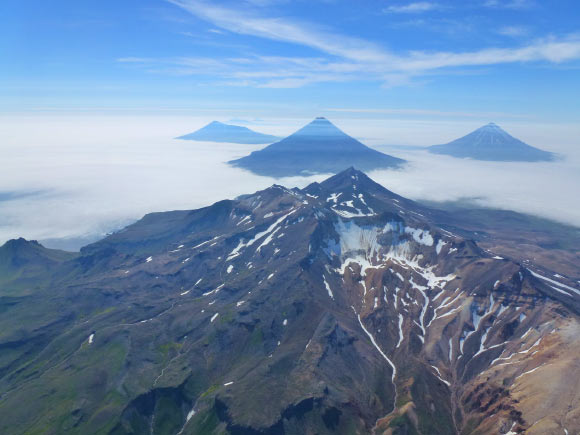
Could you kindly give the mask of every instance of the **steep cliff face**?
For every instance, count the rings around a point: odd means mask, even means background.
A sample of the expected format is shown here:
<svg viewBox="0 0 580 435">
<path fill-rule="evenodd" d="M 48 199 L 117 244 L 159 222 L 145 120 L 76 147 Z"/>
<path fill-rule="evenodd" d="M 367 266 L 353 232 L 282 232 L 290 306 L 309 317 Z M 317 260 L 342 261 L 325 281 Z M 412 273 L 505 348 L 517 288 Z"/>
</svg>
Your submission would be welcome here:
<svg viewBox="0 0 580 435">
<path fill-rule="evenodd" d="M 331 433 L 439 434 L 474 433 L 574 433 L 580 430 L 578 303 L 580 292 L 576 284 L 531 265 L 524 266 L 479 248 L 475 243 L 435 226 L 432 211 L 383 188 L 353 168 L 316 185 L 291 190 L 278 186 L 199 210 L 153 214 L 109 238 L 83 249 L 81 257 L 68 262 L 41 300 L 45 307 L 62 307 L 60 314 L 26 316 L 27 301 L 7 310 L 28 321 L 18 343 L 15 329 L 7 329 L 2 344 L 12 357 L 2 360 L 0 428 L 5 434 L 47 428 L 49 433 L 73 432 L 150 433 L 314 434 Z M 44 344 L 24 346 L 32 339 Z M 27 407 L 15 406 L 27 400 Z"/>
</svg>

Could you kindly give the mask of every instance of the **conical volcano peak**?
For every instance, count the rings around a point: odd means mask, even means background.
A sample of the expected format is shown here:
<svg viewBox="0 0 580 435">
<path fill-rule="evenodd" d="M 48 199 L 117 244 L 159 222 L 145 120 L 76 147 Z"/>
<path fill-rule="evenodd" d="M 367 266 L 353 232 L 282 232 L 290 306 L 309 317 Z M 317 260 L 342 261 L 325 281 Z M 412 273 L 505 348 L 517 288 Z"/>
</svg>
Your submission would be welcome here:
<svg viewBox="0 0 580 435">
<path fill-rule="evenodd" d="M 492 122 L 491 122 L 475 130 L 469 135 L 465 136 L 468 137 L 472 134 L 474 138 L 478 137 L 480 141 L 488 143 L 504 143 L 508 144 L 518 140 L 516 139 L 504 130 L 498 125 Z"/>
<path fill-rule="evenodd" d="M 360 169 L 369 171 L 374 169 L 396 167 L 404 163 L 404 160 L 387 155 L 368 147 L 341 130 L 324 117 L 318 117 L 291 135 L 259 151 L 254 152 L 248 156 L 229 162 L 232 166 L 242 167 L 260 175 L 279 177 L 320 173 L 336 173 L 351 165 L 355 165 Z"/>
<path fill-rule="evenodd" d="M 546 161 L 555 160 L 553 154 L 528 145 L 522 141 L 512 136 L 493 121 L 483 126 L 460 138 L 446 144 L 429 147 L 429 151 L 438 154 L 445 154 L 461 158 L 470 158 L 478 160 L 497 161 Z"/>
<path fill-rule="evenodd" d="M 478 131 L 484 130 L 490 132 L 505 132 L 499 125 L 493 122 L 491 122 L 481 127 L 474 131 Z"/>
<path fill-rule="evenodd" d="M 246 127 L 228 124 L 214 120 L 200 129 L 192 133 L 178 137 L 178 139 L 199 141 L 224 142 L 246 144 L 258 144 L 271 143 L 278 139 L 278 137 L 253 131 Z"/>
<path fill-rule="evenodd" d="M 389 197 L 399 197 L 395 194 L 376 182 L 363 172 L 352 166 L 327 179 L 320 183 L 323 188 L 338 191 L 348 190 L 365 191 L 368 193 L 373 193 L 380 192 L 387 195 Z"/>
<path fill-rule="evenodd" d="M 346 169 L 340 172 L 331 178 L 348 180 L 351 182 L 361 180 L 361 181 L 368 180 L 372 180 L 363 172 L 357 169 L 353 166 L 351 166 Z"/>
<path fill-rule="evenodd" d="M 323 139 L 325 138 L 341 136 L 342 137 L 349 136 L 337 127 L 331 122 L 327 119 L 323 117 L 318 117 L 294 133 L 292 136 L 307 136 L 313 138 L 319 138 Z"/>
<path fill-rule="evenodd" d="M 363 186 L 369 184 L 375 184 L 364 172 L 357 170 L 352 166 L 344 170 L 329 178 L 321 183 L 322 186 L 337 188 L 344 188 L 348 186 L 356 185 Z"/>
</svg>

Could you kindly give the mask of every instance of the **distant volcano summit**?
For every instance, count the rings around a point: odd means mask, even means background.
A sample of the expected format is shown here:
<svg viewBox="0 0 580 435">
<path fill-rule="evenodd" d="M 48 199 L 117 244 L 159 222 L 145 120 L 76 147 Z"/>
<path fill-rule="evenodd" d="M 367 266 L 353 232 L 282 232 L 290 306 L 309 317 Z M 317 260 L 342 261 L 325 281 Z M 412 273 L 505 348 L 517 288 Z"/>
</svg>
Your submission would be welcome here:
<svg viewBox="0 0 580 435">
<path fill-rule="evenodd" d="M 228 162 L 233 166 L 243 168 L 260 175 L 279 177 L 323 173 L 337 173 L 348 167 L 354 166 L 358 169 L 367 171 L 377 169 L 397 167 L 405 162 L 404 160 L 373 150 L 342 131 L 324 117 L 318 117 L 308 124 L 291 135 L 245 157 Z"/>
<path fill-rule="evenodd" d="M 263 144 L 272 143 L 280 138 L 278 137 L 253 131 L 245 127 L 227 124 L 218 121 L 214 121 L 194 132 L 177 138 L 177 139 L 201 141 L 238 143 L 241 144 Z"/>
<path fill-rule="evenodd" d="M 463 158 L 471 158 L 476 160 L 495 161 L 525 161 L 529 162 L 538 161 L 550 161 L 555 159 L 555 154 L 533 147 L 510 135 L 495 123 L 489 123 L 465 136 L 443 145 L 437 145 L 429 147 L 429 151 L 433 153 L 450 155 L 454 157 Z"/>
</svg>

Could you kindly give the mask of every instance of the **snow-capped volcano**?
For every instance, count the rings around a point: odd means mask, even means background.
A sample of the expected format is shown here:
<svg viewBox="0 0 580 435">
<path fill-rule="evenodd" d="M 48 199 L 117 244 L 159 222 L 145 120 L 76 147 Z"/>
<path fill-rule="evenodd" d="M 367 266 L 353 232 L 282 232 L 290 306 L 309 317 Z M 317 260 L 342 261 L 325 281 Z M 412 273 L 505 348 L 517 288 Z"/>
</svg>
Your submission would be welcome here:
<svg viewBox="0 0 580 435">
<path fill-rule="evenodd" d="M 337 173 L 351 166 L 367 171 L 375 169 L 396 167 L 404 163 L 404 160 L 385 154 L 370 148 L 348 135 L 338 128 L 324 117 L 318 117 L 308 124 L 291 135 L 261 150 L 253 152 L 248 156 L 229 162 L 231 165 L 249 170 L 257 174 L 278 177 L 319 173 Z"/>
<path fill-rule="evenodd" d="M 553 153 L 547 152 L 531 146 L 514 137 L 509 134 L 495 123 L 489 123 L 465 136 L 443 145 L 437 145 L 429 147 L 429 152 L 440 154 L 445 154 L 461 158 L 470 158 L 478 160 L 499 161 L 547 161 L 554 160 L 555 156 Z"/>
</svg>

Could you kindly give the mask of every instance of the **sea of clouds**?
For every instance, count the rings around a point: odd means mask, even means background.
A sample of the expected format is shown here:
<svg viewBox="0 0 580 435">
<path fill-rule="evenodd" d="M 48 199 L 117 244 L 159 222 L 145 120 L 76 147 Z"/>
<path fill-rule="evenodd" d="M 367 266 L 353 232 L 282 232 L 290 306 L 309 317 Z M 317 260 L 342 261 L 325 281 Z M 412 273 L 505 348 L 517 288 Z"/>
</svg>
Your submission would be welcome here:
<svg viewBox="0 0 580 435">
<path fill-rule="evenodd" d="M 277 179 L 259 176 L 228 166 L 225 162 L 264 147 L 260 145 L 222 144 L 176 140 L 172 138 L 195 130 L 212 120 L 206 117 L 178 115 L 38 114 L 3 115 L 0 124 L 0 153 L 2 160 L 0 175 L 0 244 L 14 237 L 41 240 L 48 246 L 76 249 L 132 222 L 149 212 L 203 207 L 217 201 L 262 189 L 274 183 L 302 187 L 314 181 L 322 181 L 326 175 Z M 348 133 L 375 148 L 410 161 L 403 170 L 374 171 L 369 175 L 387 188 L 411 199 L 441 201 L 475 198 L 478 205 L 509 209 L 534 214 L 580 227 L 580 126 L 568 124 L 511 123 L 503 126 L 513 135 L 533 145 L 566 156 L 561 161 L 546 163 L 511 163 L 481 162 L 430 154 L 424 150 L 400 145 L 426 145 L 443 143 L 468 133 L 482 124 L 476 120 L 432 121 L 401 119 L 342 119 L 330 119 Z M 303 125 L 311 119 L 264 119 L 246 122 L 247 126 L 262 132 L 285 136 Z"/>
</svg>

